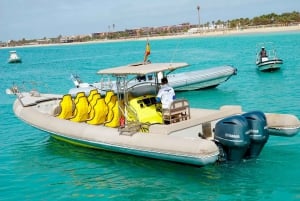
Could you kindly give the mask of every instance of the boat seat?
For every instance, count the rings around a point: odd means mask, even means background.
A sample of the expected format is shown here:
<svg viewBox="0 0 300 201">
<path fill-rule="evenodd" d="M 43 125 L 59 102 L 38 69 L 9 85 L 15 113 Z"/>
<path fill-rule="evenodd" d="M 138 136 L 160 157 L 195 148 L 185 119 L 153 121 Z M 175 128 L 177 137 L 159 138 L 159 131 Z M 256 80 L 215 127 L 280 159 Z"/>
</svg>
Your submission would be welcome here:
<svg viewBox="0 0 300 201">
<path fill-rule="evenodd" d="M 97 93 L 95 95 L 94 93 L 92 97 L 89 101 L 89 97 L 88 100 L 89 104 L 92 106 L 94 106 L 96 102 L 98 99 L 99 98 L 101 98 L 101 94 Z"/>
<path fill-rule="evenodd" d="M 60 113 L 56 116 L 59 118 L 64 119 L 70 119 L 73 115 L 74 108 L 74 104 L 72 98 L 73 97 L 69 94 L 67 94 L 63 96 L 62 99 L 59 104 L 60 109 Z"/>
<path fill-rule="evenodd" d="M 105 103 L 108 104 L 111 100 L 112 96 L 114 96 L 115 95 L 113 91 L 107 91 L 105 97 Z"/>
<path fill-rule="evenodd" d="M 75 104 L 75 109 L 73 117 L 69 120 L 76 122 L 83 122 L 87 120 L 88 118 L 88 114 L 89 104 L 86 96 L 80 96 Z"/>
<path fill-rule="evenodd" d="M 98 90 L 96 89 L 92 89 L 94 90 L 91 90 L 88 96 L 88 101 L 91 102 L 91 100 L 92 100 L 94 95 L 97 94 L 98 94 Z"/>
<path fill-rule="evenodd" d="M 108 107 L 105 103 L 104 98 L 98 98 L 97 97 L 96 102 L 92 109 L 90 113 L 90 117 L 86 122 L 89 124 L 96 125 L 103 124 L 105 122 L 108 111 Z"/>
<path fill-rule="evenodd" d="M 174 123 L 189 119 L 191 118 L 190 113 L 190 107 L 188 101 L 185 99 L 176 99 L 170 104 L 169 109 L 163 109 L 162 113 L 164 122 L 167 123 Z"/>
<path fill-rule="evenodd" d="M 85 96 L 85 92 L 78 92 L 75 97 L 74 100 L 75 105 L 77 103 L 79 98 L 83 96 Z"/>
<path fill-rule="evenodd" d="M 89 101 L 88 99 L 89 105 L 89 110 L 88 108 L 89 118 L 91 118 L 90 112 L 91 114 L 92 111 L 94 106 L 99 98 L 101 98 L 101 95 L 98 93 L 94 93 L 96 94 L 93 94 L 91 99 Z"/>
<path fill-rule="evenodd" d="M 107 104 L 108 108 L 108 113 L 106 117 L 106 120 L 104 125 L 108 127 L 118 127 L 119 125 L 119 117 L 120 119 L 119 110 L 119 105 L 117 100 L 117 96 L 116 95 L 112 95 L 111 98 L 110 102 Z"/>
</svg>

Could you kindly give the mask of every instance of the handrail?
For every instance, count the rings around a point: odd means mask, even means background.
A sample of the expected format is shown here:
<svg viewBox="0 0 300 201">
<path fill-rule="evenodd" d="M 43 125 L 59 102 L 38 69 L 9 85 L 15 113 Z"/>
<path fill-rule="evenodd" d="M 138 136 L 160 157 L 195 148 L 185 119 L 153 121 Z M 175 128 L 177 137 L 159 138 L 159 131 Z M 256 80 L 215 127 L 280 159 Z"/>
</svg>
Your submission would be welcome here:
<svg viewBox="0 0 300 201">
<path fill-rule="evenodd" d="M 163 109 L 163 118 L 166 123 L 175 123 L 180 121 L 189 119 L 191 118 L 190 111 L 190 107 L 188 101 L 185 99 L 176 99 L 170 104 L 169 109 Z"/>
</svg>

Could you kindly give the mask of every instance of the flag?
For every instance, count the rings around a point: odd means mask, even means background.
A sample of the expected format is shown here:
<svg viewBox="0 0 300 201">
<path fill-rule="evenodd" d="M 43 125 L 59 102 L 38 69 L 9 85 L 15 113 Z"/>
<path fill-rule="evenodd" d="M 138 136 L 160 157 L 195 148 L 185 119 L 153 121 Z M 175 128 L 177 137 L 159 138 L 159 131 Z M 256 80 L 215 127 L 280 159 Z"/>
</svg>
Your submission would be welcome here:
<svg viewBox="0 0 300 201">
<path fill-rule="evenodd" d="M 147 41 L 145 53 L 144 60 L 144 62 L 146 62 L 148 57 L 150 54 L 150 43 Z"/>
</svg>

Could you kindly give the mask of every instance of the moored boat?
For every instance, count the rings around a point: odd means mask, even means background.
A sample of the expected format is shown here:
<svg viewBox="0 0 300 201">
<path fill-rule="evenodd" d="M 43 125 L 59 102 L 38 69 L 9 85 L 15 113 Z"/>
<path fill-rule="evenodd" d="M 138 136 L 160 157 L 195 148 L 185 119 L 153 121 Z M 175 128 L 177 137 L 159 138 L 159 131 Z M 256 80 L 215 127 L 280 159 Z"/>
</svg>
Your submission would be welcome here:
<svg viewBox="0 0 300 201">
<path fill-rule="evenodd" d="M 8 60 L 8 63 L 21 63 L 22 62 L 21 57 L 19 57 L 16 51 L 10 51 L 9 54 L 10 52 L 10 56 Z"/>
<path fill-rule="evenodd" d="M 211 109 L 191 108 L 187 99 L 175 99 L 168 110 L 161 110 L 161 104 L 156 101 L 156 93 L 159 87 L 159 73 L 188 66 L 187 63 L 142 63 L 138 65 L 129 65 L 106 69 L 98 71 L 99 75 L 110 75 L 116 77 L 117 92 L 107 91 L 105 95 L 101 95 L 96 89 L 87 94 L 80 92 L 74 98 L 69 94 L 48 94 L 37 91 L 22 92 L 17 86 L 13 86 L 10 91 L 17 96 L 13 106 L 14 113 L 19 118 L 30 125 L 39 129 L 50 133 L 52 137 L 77 145 L 134 155 L 199 166 L 209 165 L 218 161 L 238 161 L 245 159 L 258 157 L 269 137 L 268 129 L 279 125 L 286 130 L 290 128 L 295 129 L 288 136 L 294 135 L 299 132 L 300 124 L 298 118 L 292 115 L 284 114 L 265 114 L 260 111 L 243 112 L 240 106 L 223 106 L 218 109 Z M 153 73 L 155 82 L 141 82 L 133 86 L 128 84 L 132 77 L 148 75 Z M 138 94 L 135 89 L 139 90 Z"/>
<path fill-rule="evenodd" d="M 206 69 L 177 73 L 173 70 L 167 73 L 166 75 L 169 81 L 169 84 L 173 87 L 175 91 L 187 91 L 214 88 L 230 79 L 233 76 L 237 74 L 237 69 L 234 67 L 226 65 L 228 66 L 219 66 Z M 79 92 L 82 91 L 89 95 L 90 90 L 97 89 L 101 93 L 105 94 L 107 90 L 112 90 L 117 91 L 116 81 L 110 77 L 106 76 L 102 77 L 99 82 L 89 83 L 83 82 L 78 75 L 71 74 L 71 79 L 76 87 L 70 89 L 68 92 L 74 96 Z M 133 86 L 141 82 L 150 82 L 154 83 L 155 81 L 152 73 L 144 76 L 137 75 L 134 79 L 130 79 L 129 85 Z"/>
</svg>

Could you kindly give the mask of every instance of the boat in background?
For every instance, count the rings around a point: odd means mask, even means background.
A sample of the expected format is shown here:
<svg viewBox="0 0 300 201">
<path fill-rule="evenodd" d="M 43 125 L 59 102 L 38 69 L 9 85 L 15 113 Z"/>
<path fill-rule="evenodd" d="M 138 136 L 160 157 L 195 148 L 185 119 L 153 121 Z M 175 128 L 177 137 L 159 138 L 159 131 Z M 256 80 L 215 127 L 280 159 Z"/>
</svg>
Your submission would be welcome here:
<svg viewBox="0 0 300 201">
<path fill-rule="evenodd" d="M 21 63 L 22 62 L 21 57 L 18 56 L 16 51 L 10 51 L 9 54 L 10 52 L 10 56 L 8 60 L 8 63 Z"/>
<path fill-rule="evenodd" d="M 283 60 L 277 57 L 276 49 L 274 47 L 273 43 L 269 43 L 261 43 L 257 45 L 256 62 L 257 69 L 264 72 L 270 72 L 275 71 L 280 69 L 282 64 L 283 64 Z"/>
<path fill-rule="evenodd" d="M 169 83 L 174 89 L 176 91 L 185 91 L 206 89 L 210 88 L 214 88 L 230 79 L 232 76 L 237 74 L 237 68 L 230 66 L 219 66 L 206 69 L 186 72 L 176 73 L 172 73 L 175 71 L 173 70 L 166 73 Z M 100 93 L 105 94 L 107 91 L 112 90 L 117 91 L 116 82 L 110 77 L 105 76 L 101 78 L 99 82 L 89 83 L 82 82 L 82 81 L 78 75 L 73 75 L 72 73 L 71 78 L 75 86 L 75 88 L 70 89 L 69 92 L 73 97 L 79 92 L 84 92 L 87 94 L 94 89 L 98 89 Z M 138 75 L 128 83 L 129 86 L 133 86 L 141 82 L 155 82 L 153 74 L 148 75 L 144 75 L 142 76 Z"/>
<path fill-rule="evenodd" d="M 135 93 L 140 94 L 144 93 L 145 87 L 133 87 L 137 85 L 142 86 L 141 83 L 145 84 L 159 82 L 163 76 L 167 76 L 169 85 L 173 87 L 175 91 L 184 91 L 197 90 L 217 87 L 217 86 L 231 78 L 232 76 L 237 74 L 237 69 L 234 67 L 226 65 L 228 66 L 220 66 L 202 70 L 198 70 L 179 73 L 173 73 L 177 68 L 171 69 L 167 69 L 163 72 L 158 73 L 158 77 L 153 73 L 145 74 L 141 74 L 137 73 L 129 79 L 126 83 L 126 87 L 132 89 L 131 93 Z M 91 90 L 96 89 L 102 94 L 104 94 L 108 91 L 113 90 L 115 93 L 117 90 L 117 84 L 114 76 L 108 75 L 102 76 L 99 82 L 89 83 L 83 82 L 78 75 L 73 75 L 72 73 L 71 78 L 76 88 L 71 88 L 68 93 L 74 96 L 79 92 L 84 92 L 87 96 Z M 130 66 L 153 66 L 148 58 L 151 53 L 149 40 L 147 40 L 146 44 L 144 57 L 143 62 L 138 62 L 134 64 L 130 64 Z M 156 90 L 155 87 L 148 87 L 147 90 Z"/>
<path fill-rule="evenodd" d="M 247 159 L 254 159 L 258 157 L 272 132 L 281 136 L 293 136 L 298 133 L 300 126 L 299 118 L 290 114 L 266 114 L 260 111 L 243 112 L 241 106 L 225 105 L 218 109 L 196 108 L 191 108 L 188 99 L 176 98 L 167 109 L 162 110 L 162 105 L 155 98 L 160 85 L 158 77 L 163 73 L 188 66 L 188 63 L 141 63 L 137 64 L 104 69 L 97 72 L 101 75 L 109 75 L 115 77 L 117 91 L 107 91 L 105 95 L 99 94 L 97 90 L 91 91 L 87 96 L 81 91 L 74 98 L 69 94 L 57 94 L 43 93 L 37 90 L 25 91 L 15 85 L 8 91 L 17 96 L 12 107 L 16 116 L 28 124 L 43 131 L 48 131 L 53 138 L 84 147 L 116 152 L 198 166 L 204 166 L 220 161 L 231 161 L 238 162 Z M 153 82 L 138 82 L 134 85 L 127 85 L 130 79 L 152 75 Z M 277 131 L 269 132 L 273 128 Z"/>
</svg>

